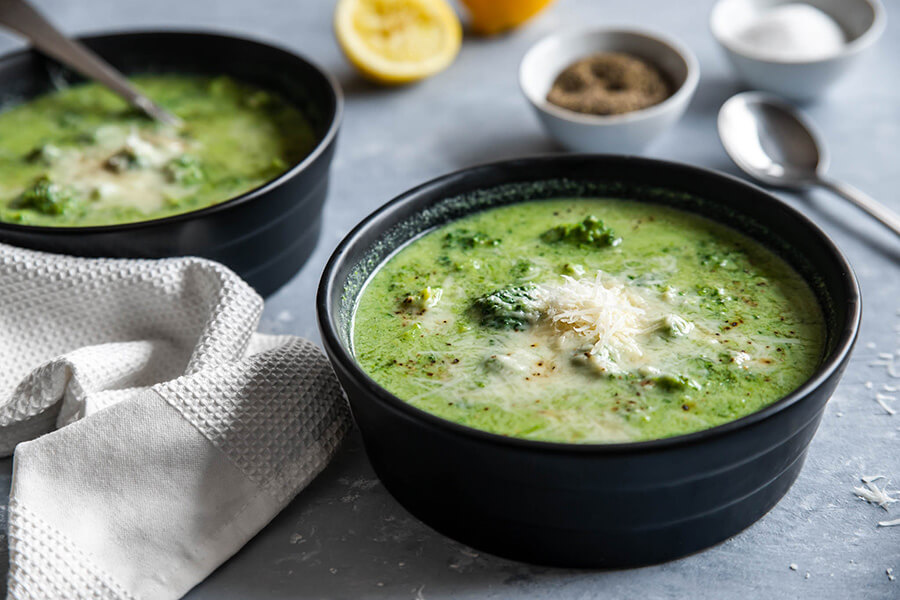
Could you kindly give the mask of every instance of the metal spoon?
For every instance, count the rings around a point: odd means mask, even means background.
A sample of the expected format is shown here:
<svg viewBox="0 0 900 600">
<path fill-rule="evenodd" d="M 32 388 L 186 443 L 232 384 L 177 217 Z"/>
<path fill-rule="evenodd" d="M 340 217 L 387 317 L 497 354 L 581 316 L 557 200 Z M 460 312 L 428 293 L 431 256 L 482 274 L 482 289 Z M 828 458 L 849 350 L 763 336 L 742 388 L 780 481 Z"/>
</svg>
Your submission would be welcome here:
<svg viewBox="0 0 900 600">
<path fill-rule="evenodd" d="M 18 32 L 30 40 L 35 47 L 88 78 L 97 81 L 119 95 L 131 104 L 155 120 L 178 127 L 182 125 L 182 121 L 176 116 L 165 110 L 135 89 L 120 72 L 83 45 L 67 37 L 58 30 L 25 0 L 0 0 L 0 24 Z"/>
<path fill-rule="evenodd" d="M 744 92 L 734 96 L 724 103 L 718 114 L 718 129 L 720 138 L 727 153 L 744 172 L 767 185 L 797 190 L 818 187 L 826 188 L 849 201 L 879 221 L 900 236 L 900 215 L 850 185 L 825 177 L 828 160 L 825 148 L 813 125 L 798 111 L 788 104 L 773 96 L 757 92 Z"/>
</svg>

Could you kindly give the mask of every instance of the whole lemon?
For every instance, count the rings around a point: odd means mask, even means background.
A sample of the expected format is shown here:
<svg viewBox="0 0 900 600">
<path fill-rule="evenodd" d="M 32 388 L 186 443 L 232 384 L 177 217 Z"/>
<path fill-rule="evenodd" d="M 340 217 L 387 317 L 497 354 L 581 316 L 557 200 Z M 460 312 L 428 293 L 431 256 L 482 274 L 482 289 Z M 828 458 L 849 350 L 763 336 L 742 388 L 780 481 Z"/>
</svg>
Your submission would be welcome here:
<svg viewBox="0 0 900 600">
<path fill-rule="evenodd" d="M 462 4 L 469 10 L 471 27 L 474 32 L 485 35 L 492 35 L 515 28 L 527 21 L 551 4 L 554 0 L 461 0 Z"/>
</svg>

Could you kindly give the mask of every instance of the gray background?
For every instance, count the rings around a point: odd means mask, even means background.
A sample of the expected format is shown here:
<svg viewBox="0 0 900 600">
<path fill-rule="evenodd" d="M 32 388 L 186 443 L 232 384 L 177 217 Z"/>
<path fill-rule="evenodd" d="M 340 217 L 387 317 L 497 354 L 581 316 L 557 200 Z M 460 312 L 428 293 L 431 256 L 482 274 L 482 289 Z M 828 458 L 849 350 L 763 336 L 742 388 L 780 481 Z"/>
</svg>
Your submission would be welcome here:
<svg viewBox="0 0 900 600">
<path fill-rule="evenodd" d="M 376 481 L 355 433 L 331 466 L 257 537 L 188 596 L 193 599 L 438 598 L 828 598 L 900 598 L 900 528 L 876 529 L 877 520 L 900 517 L 900 505 L 888 513 L 854 498 L 852 489 L 861 475 L 884 474 L 900 484 L 900 414 L 890 418 L 874 401 L 875 390 L 890 381 L 883 368 L 869 366 L 879 352 L 894 352 L 900 345 L 900 241 L 825 193 L 782 197 L 818 222 L 847 253 L 862 283 L 865 309 L 862 332 L 852 363 L 829 406 L 800 478 L 781 504 L 749 530 L 706 552 L 664 565 L 626 571 L 598 572 L 535 568 L 484 555 L 438 535 L 409 516 Z M 295 279 L 269 300 L 262 326 L 264 331 L 293 333 L 318 340 L 312 306 L 319 273 L 336 243 L 361 218 L 406 188 L 449 171 L 482 162 L 523 155 L 561 151 L 543 134 L 516 86 L 517 64 L 527 48 L 545 34 L 568 26 L 626 24 L 658 29 L 677 36 L 694 49 L 702 65 L 702 77 L 697 95 L 681 122 L 646 153 L 736 173 L 717 141 L 714 118 L 721 103 L 739 88 L 706 27 L 712 1 L 630 0 L 560 0 L 547 14 L 512 35 L 485 40 L 470 37 L 450 70 L 417 85 L 395 89 L 379 89 L 359 79 L 340 53 L 331 33 L 332 2 L 316 0 L 84 0 L 35 0 L 68 32 L 166 26 L 209 28 L 271 40 L 307 55 L 336 75 L 346 91 L 346 112 L 335 162 L 322 239 L 314 256 Z M 900 167 L 900 1 L 886 0 L 894 18 L 879 45 L 826 99 L 807 109 L 830 143 L 833 175 L 848 180 L 899 211 Z M 0 488 L 7 489 L 12 460 L 0 460 Z M 1 35 L 0 52 L 19 45 L 14 38 Z M 889 581 L 885 568 L 898 570 L 898 581 Z"/>
</svg>

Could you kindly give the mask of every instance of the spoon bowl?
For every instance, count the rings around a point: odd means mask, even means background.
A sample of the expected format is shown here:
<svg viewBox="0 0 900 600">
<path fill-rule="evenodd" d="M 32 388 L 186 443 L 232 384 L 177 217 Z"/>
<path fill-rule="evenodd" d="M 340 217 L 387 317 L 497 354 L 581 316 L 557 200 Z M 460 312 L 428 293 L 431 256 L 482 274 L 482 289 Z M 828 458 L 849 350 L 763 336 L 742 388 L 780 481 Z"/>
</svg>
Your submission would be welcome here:
<svg viewBox="0 0 900 600">
<path fill-rule="evenodd" d="M 878 220 L 900 236 L 900 216 L 886 207 L 850 185 L 832 180 L 825 175 L 828 164 L 827 151 L 820 135 L 813 124 L 800 112 L 787 103 L 774 96 L 759 92 L 746 92 L 735 95 L 725 102 L 720 110 L 717 122 L 720 139 L 727 153 L 739 168 L 752 177 L 769 186 L 798 190 L 814 187 L 823 187 L 846 199 Z"/>
<path fill-rule="evenodd" d="M 718 129 L 724 148 L 733 161 L 744 171 L 755 178 L 771 186 L 799 189 L 813 185 L 820 170 L 824 171 L 827 166 L 827 157 L 821 139 L 814 126 L 797 113 L 786 103 L 768 94 L 757 92 L 750 92 L 733 96 L 722 107 L 718 116 Z"/>
</svg>

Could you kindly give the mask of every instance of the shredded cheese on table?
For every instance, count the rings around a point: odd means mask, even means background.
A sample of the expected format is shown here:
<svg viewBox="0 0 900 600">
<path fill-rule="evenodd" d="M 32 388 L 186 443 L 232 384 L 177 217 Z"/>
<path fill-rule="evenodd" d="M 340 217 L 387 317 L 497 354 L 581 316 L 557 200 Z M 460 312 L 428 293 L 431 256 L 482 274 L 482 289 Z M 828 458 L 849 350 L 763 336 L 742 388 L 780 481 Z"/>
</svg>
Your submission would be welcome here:
<svg viewBox="0 0 900 600">
<path fill-rule="evenodd" d="M 895 401 L 897 398 L 894 396 L 886 395 L 881 393 L 877 393 L 875 398 L 877 403 L 884 409 L 887 414 L 892 415 L 896 414 L 896 410 L 886 403 L 889 401 Z"/>
<path fill-rule="evenodd" d="M 870 363 L 870 366 L 875 367 L 885 367 L 887 374 L 893 378 L 900 378 L 900 371 L 897 370 L 897 363 L 893 354 L 889 353 L 880 353 L 877 360 Z"/>
<path fill-rule="evenodd" d="M 854 487 L 854 494 L 860 498 L 885 510 L 888 510 L 887 505 L 896 502 L 900 501 L 900 499 L 891 495 L 897 492 L 878 487 L 874 482 L 885 477 L 879 475 L 877 476 L 867 476 L 860 478 L 866 487 Z"/>
</svg>

